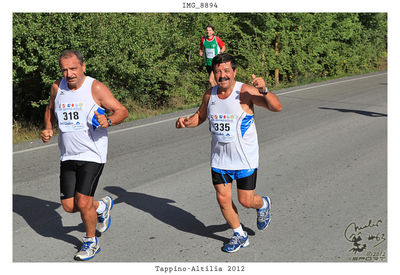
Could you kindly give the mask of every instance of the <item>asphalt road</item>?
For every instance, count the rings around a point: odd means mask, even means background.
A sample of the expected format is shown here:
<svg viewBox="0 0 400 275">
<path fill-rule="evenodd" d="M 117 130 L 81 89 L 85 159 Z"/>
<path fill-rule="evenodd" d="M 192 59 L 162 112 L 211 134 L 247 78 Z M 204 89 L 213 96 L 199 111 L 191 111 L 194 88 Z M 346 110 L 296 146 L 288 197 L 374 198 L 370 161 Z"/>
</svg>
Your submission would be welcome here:
<svg viewBox="0 0 400 275">
<path fill-rule="evenodd" d="M 270 195 L 272 202 L 272 223 L 266 231 L 257 231 L 255 210 L 244 209 L 235 200 L 242 223 L 250 236 L 250 246 L 232 254 L 223 253 L 220 248 L 232 235 L 219 210 L 211 182 L 209 162 L 210 136 L 207 123 L 193 129 L 175 129 L 175 119 L 180 116 L 193 113 L 195 109 L 122 124 L 111 129 L 108 162 L 101 177 L 95 198 L 98 199 L 108 194 L 115 199 L 111 228 L 99 238 L 102 250 L 91 262 L 138 262 L 153 263 L 180 262 L 180 268 L 191 268 L 190 262 L 204 263 L 315 262 L 387 262 L 387 73 L 381 72 L 319 83 L 277 91 L 283 106 L 282 112 L 274 113 L 256 107 L 256 123 L 260 147 L 260 166 L 258 174 L 256 193 Z M 73 257 L 80 245 L 85 230 L 78 214 L 64 213 L 59 201 L 59 154 L 55 139 L 50 145 L 44 145 L 39 141 L 16 145 L 13 149 L 13 262 L 74 262 Z"/>
</svg>

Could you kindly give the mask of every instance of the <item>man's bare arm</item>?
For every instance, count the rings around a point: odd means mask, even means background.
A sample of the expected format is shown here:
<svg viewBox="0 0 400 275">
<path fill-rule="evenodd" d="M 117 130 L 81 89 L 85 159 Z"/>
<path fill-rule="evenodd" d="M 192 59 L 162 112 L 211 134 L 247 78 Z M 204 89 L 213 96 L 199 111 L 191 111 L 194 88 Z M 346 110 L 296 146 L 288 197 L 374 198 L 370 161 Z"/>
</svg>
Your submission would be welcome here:
<svg viewBox="0 0 400 275">
<path fill-rule="evenodd" d="M 98 105 L 104 108 L 112 113 L 112 114 L 107 117 L 103 115 L 97 114 L 97 118 L 101 127 L 106 128 L 108 127 L 108 123 L 107 119 L 110 119 L 112 121 L 112 125 L 117 125 L 124 121 L 128 116 L 128 112 L 126 108 L 117 100 L 109 89 L 102 83 L 98 81 L 94 81 L 92 88 L 92 94 L 94 99 Z"/>
<path fill-rule="evenodd" d="M 207 118 L 207 111 L 208 103 L 211 93 L 211 89 L 208 89 L 203 96 L 202 103 L 196 113 L 189 117 L 184 118 L 182 117 L 178 118 L 176 122 L 176 128 L 189 128 L 196 127 L 204 122 Z"/>
</svg>

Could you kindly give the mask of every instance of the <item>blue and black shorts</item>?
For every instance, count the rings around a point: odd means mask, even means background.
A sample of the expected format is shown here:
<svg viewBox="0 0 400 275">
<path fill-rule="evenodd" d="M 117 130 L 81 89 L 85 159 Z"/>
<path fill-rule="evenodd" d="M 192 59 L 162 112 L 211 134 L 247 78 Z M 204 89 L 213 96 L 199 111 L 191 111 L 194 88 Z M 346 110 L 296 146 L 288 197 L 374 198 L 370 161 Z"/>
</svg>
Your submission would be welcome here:
<svg viewBox="0 0 400 275">
<path fill-rule="evenodd" d="M 255 190 L 256 186 L 257 173 L 257 169 L 232 170 L 224 170 L 215 168 L 211 168 L 212 179 L 213 185 L 221 184 L 225 184 L 232 183 L 236 179 L 237 188 L 244 190 Z"/>
</svg>

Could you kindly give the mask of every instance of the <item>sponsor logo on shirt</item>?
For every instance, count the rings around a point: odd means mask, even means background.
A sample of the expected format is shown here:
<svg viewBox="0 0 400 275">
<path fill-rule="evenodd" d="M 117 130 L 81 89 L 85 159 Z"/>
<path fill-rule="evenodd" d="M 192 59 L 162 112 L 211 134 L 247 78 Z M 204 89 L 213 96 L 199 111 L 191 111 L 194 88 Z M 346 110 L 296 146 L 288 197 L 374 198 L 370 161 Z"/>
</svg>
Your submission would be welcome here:
<svg viewBox="0 0 400 275">
<path fill-rule="evenodd" d="M 84 105 L 84 103 L 80 102 L 82 103 L 73 103 L 67 104 L 65 103 L 59 104 L 59 108 L 65 110 L 63 109 L 67 110 L 70 109 L 79 110 L 83 109 Z"/>
</svg>

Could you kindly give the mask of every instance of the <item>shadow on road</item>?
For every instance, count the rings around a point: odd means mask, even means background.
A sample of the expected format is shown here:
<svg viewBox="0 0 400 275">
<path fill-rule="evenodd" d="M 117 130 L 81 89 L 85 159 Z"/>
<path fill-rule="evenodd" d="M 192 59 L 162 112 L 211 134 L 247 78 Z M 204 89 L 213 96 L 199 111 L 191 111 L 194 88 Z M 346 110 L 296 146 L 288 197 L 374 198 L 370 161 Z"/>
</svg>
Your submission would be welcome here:
<svg viewBox="0 0 400 275">
<path fill-rule="evenodd" d="M 117 197 L 114 201 L 115 204 L 121 203 L 125 203 L 150 214 L 155 218 L 162 222 L 182 231 L 198 235 L 204 237 L 216 239 L 225 243 L 229 241 L 229 239 L 216 235 L 215 233 L 224 231 L 230 228 L 228 224 L 206 226 L 193 215 L 190 213 L 180 208 L 170 204 L 171 203 L 175 203 L 175 201 L 165 198 L 161 198 L 141 193 L 133 192 L 127 192 L 124 188 L 113 186 L 103 188 L 107 191 L 117 196 Z M 243 227 L 250 235 L 256 234 L 251 229 Z"/>
<path fill-rule="evenodd" d="M 373 112 L 367 111 L 357 110 L 347 109 L 333 108 L 323 107 L 319 107 L 319 109 L 329 110 L 333 110 L 341 112 L 350 113 L 354 113 L 367 116 L 374 117 L 387 117 L 387 114 Z"/>
<path fill-rule="evenodd" d="M 28 196 L 20 195 L 13 195 L 13 211 L 22 217 L 33 230 L 43 237 L 49 237 L 64 241 L 74 245 L 79 248 L 82 242 L 77 238 L 67 234 L 73 231 L 77 231 L 86 232 L 83 223 L 79 224 L 81 225 L 64 227 L 62 224 L 62 218 L 55 210 L 61 206 L 61 204 Z"/>
</svg>

